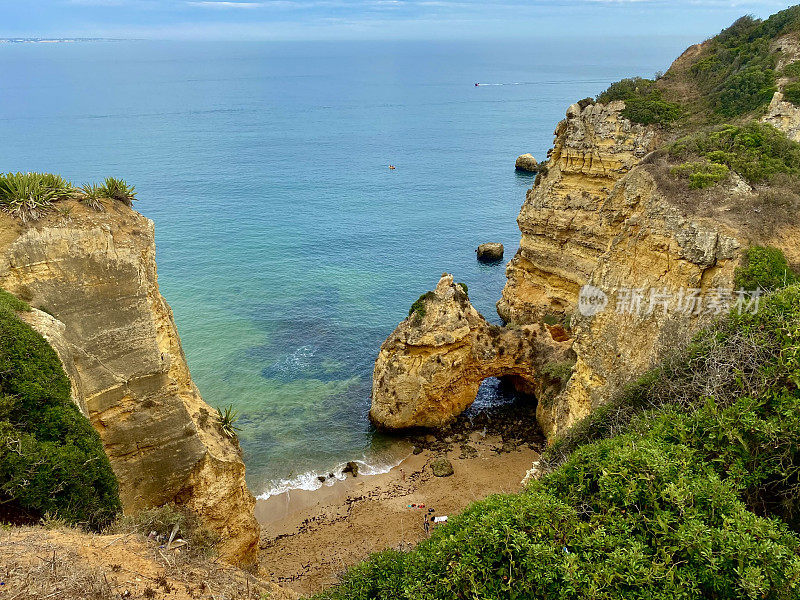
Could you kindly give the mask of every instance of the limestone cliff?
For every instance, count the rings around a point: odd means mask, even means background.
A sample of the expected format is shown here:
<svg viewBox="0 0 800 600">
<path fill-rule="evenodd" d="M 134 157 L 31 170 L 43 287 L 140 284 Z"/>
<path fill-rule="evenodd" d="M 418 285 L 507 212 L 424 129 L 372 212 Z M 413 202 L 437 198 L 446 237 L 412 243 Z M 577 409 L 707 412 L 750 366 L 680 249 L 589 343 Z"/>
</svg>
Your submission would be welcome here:
<svg viewBox="0 0 800 600">
<path fill-rule="evenodd" d="M 408 318 L 404 320 L 382 345 L 375 364 L 370 419 L 384 429 L 399 429 L 411 427 L 437 427 L 443 425 L 462 412 L 475 400 L 481 381 L 490 376 L 512 378 L 516 385 L 542 398 L 554 396 L 561 384 L 542 370 L 548 363 L 564 363 L 572 360 L 571 342 L 560 328 L 548 328 L 542 324 L 508 328 L 490 325 L 472 306 L 464 289 L 448 274 L 444 274 L 435 289 L 421 298 Z"/>
<path fill-rule="evenodd" d="M 74 400 L 98 431 L 120 484 L 120 494 L 126 513 L 174 501 L 194 511 L 208 527 L 221 535 L 220 554 L 233 562 L 253 562 L 260 531 L 253 515 L 254 500 L 245 483 L 245 469 L 237 443 L 221 433 L 214 411 L 203 401 L 190 375 L 170 308 L 158 290 L 153 222 L 118 202 L 107 202 L 105 212 L 94 211 L 70 200 L 40 220 L 26 225 L 0 212 L 0 285 L 38 309 L 25 317 L 55 348 L 72 383 Z"/>
<path fill-rule="evenodd" d="M 507 280 L 497 311 L 508 324 L 532 323 L 549 314 L 570 315 L 572 320 L 576 366 L 566 390 L 553 402 L 551 410 L 540 412 L 540 423 L 551 437 L 612 396 L 621 386 L 663 359 L 666 353 L 685 341 L 717 312 L 686 305 L 681 310 L 665 310 L 666 295 L 677 304 L 681 294 L 707 297 L 733 288 L 734 272 L 743 251 L 754 239 L 754 232 L 744 223 L 728 216 L 731 204 L 746 205 L 753 191 L 735 177 L 718 190 L 727 198 L 717 206 L 688 206 L 678 203 L 671 190 L 660 184 L 656 168 L 649 161 L 648 152 L 657 147 L 659 131 L 631 123 L 620 114 L 625 103 L 616 103 L 569 107 L 566 120 L 559 124 L 547 172 L 528 193 L 518 219 L 521 236 L 520 249 L 507 266 Z M 586 316 L 577 311 L 580 289 L 587 284 L 607 295 L 608 305 L 598 314 Z M 765 241 L 784 250 L 789 257 L 796 254 L 798 243 L 793 222 L 776 228 Z M 758 221 L 757 207 L 747 218 Z"/>
</svg>

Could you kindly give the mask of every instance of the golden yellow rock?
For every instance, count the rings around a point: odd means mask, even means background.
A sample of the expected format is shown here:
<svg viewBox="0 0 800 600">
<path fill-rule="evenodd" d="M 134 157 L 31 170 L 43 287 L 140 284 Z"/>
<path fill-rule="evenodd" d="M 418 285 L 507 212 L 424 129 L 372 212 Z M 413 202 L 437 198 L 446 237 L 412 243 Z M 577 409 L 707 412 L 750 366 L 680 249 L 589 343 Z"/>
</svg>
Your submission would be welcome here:
<svg viewBox="0 0 800 600">
<path fill-rule="evenodd" d="M 98 431 L 119 483 L 125 513 L 170 502 L 186 506 L 198 514 L 206 526 L 221 535 L 220 555 L 234 562 L 252 562 L 256 558 L 259 528 L 253 514 L 254 499 L 245 485 L 245 469 L 237 442 L 222 435 L 215 412 L 203 401 L 190 375 L 170 308 L 159 292 L 155 260 L 154 223 L 118 202 L 109 203 L 105 212 L 96 212 L 77 202 L 64 203 L 72 210 L 67 217 L 53 211 L 40 220 L 25 225 L 0 212 L 0 285 L 38 309 L 24 316 L 55 348 L 71 381 L 75 402 Z"/>
<path fill-rule="evenodd" d="M 472 306 L 462 286 L 454 283 L 452 275 L 444 274 L 435 289 L 422 297 L 409 317 L 403 321 L 382 345 L 375 364 L 370 419 L 378 426 L 385 429 L 400 429 L 412 427 L 440 427 L 451 420 L 474 402 L 481 381 L 490 376 L 511 378 L 519 388 L 542 397 L 554 395 L 554 389 L 560 384 L 541 372 L 544 365 L 556 362 L 566 363 L 572 361 L 571 340 L 560 337 L 558 342 L 544 325 L 507 328 L 491 325 Z"/>
</svg>

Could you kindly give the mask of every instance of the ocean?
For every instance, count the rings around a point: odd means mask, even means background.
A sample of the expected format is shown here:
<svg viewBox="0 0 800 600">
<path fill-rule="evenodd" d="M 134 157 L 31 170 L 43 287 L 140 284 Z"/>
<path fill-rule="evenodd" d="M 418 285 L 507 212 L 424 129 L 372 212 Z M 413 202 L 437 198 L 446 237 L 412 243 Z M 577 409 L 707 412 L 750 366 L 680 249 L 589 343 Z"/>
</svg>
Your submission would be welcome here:
<svg viewBox="0 0 800 600">
<path fill-rule="evenodd" d="M 618 78 L 662 71 L 692 41 L 685 38 L 532 38 L 526 40 L 466 42 L 300 42 L 290 43 L 112 42 L 0 45 L 0 170 L 58 172 L 78 184 L 117 175 L 136 185 L 139 211 L 155 221 L 161 291 L 173 308 L 192 374 L 206 401 L 217 408 L 232 405 L 240 414 L 240 434 L 251 490 L 262 497 L 296 487 L 314 488 L 317 474 L 338 470 L 346 460 L 361 460 L 363 473 L 384 471 L 400 458 L 390 439 L 374 433 L 367 420 L 373 363 L 381 342 L 407 314 L 410 304 L 446 271 L 467 284 L 474 306 L 493 322 L 500 322 L 494 309 L 504 283 L 504 266 L 477 264 L 474 250 L 480 242 L 502 241 L 508 260 L 519 246 L 516 216 L 533 177 L 513 171 L 516 156 L 529 151 L 541 161 L 552 143 L 552 131 L 570 103 L 598 93 Z M 499 400 L 496 385 L 489 381 L 479 394 L 481 408 Z"/>
</svg>

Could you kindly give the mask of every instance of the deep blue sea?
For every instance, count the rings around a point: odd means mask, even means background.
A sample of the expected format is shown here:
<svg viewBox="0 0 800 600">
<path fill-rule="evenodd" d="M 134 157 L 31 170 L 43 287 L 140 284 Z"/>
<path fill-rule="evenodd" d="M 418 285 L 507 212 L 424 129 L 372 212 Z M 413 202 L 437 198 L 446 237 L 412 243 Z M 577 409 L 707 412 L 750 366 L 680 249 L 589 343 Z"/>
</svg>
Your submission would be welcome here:
<svg viewBox="0 0 800 600">
<path fill-rule="evenodd" d="M 382 341 L 405 316 L 411 303 L 446 271 L 468 284 L 472 301 L 483 314 L 497 322 L 494 306 L 504 283 L 504 266 L 479 266 L 474 251 L 479 242 L 501 241 L 509 259 L 518 247 L 517 212 L 533 179 L 514 172 L 514 157 L 528 151 L 541 160 L 552 143 L 552 131 L 570 103 L 599 92 L 619 78 L 662 71 L 692 40 L 681 38 L 531 39 L 508 42 L 191 43 L 154 42 L 0 45 L 0 171 L 57 171 L 78 184 L 114 175 L 137 185 L 139 211 L 155 221 L 161 290 L 173 308 L 191 371 L 205 399 L 213 406 L 233 405 L 241 414 L 241 436 L 251 489 L 258 494 L 315 482 L 313 472 L 328 472 L 347 460 L 360 459 L 380 470 L 393 458 L 386 440 L 373 434 L 367 420 L 373 362 Z M 485 388 L 480 401 L 492 402 L 492 387 Z"/>
</svg>

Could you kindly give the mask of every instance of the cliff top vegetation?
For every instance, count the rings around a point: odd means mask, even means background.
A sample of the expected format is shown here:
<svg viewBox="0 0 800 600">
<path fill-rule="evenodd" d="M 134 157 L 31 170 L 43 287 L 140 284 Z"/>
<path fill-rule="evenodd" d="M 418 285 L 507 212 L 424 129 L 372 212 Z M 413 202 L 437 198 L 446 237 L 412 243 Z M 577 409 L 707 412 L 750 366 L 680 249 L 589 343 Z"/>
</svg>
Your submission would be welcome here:
<svg viewBox="0 0 800 600">
<path fill-rule="evenodd" d="M 103 210 L 103 200 L 118 201 L 130 207 L 136 198 L 135 187 L 120 179 L 109 177 L 102 184 L 88 183 L 79 188 L 59 175 L 32 172 L 24 173 L 18 172 L 0 174 L 0 209 L 25 221 L 34 220 L 53 208 L 56 203 L 68 200 L 78 200 L 97 210 Z"/>
</svg>

